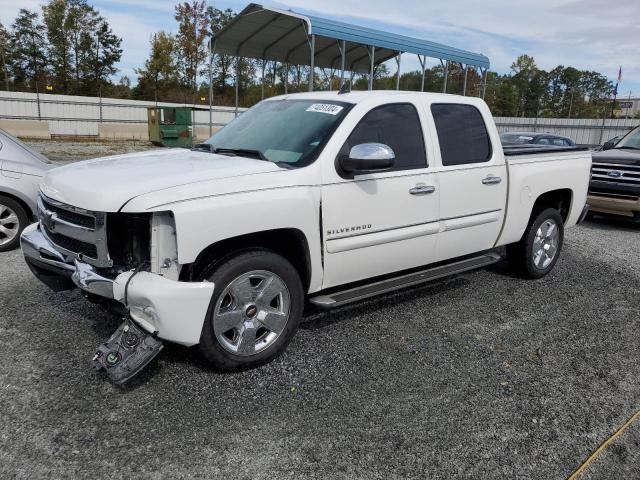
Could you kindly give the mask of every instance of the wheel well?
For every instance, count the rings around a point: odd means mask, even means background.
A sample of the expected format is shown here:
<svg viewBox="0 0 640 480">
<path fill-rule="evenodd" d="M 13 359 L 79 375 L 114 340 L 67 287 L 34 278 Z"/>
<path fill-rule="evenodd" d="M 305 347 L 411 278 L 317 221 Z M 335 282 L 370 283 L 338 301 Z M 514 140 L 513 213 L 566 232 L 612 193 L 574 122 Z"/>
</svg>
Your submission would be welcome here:
<svg viewBox="0 0 640 480">
<path fill-rule="evenodd" d="M 30 220 L 35 220 L 35 216 L 30 207 L 20 198 L 12 194 L 8 193 L 4 191 L 0 191 L 0 196 L 3 196 L 11 199 L 15 201 L 21 205 L 27 214 Z"/>
<path fill-rule="evenodd" d="M 212 263 L 235 252 L 252 248 L 265 248 L 271 250 L 287 259 L 297 269 L 306 291 L 309 286 L 311 278 L 311 262 L 308 244 L 305 235 L 297 229 L 277 229 L 253 233 L 219 241 L 209 246 L 200 253 L 194 263 L 184 268 L 181 273 L 181 280 L 196 280 L 201 273 L 203 269 Z"/>
<path fill-rule="evenodd" d="M 531 217 L 530 220 L 536 217 L 538 213 L 547 208 L 554 208 L 558 210 L 564 222 L 567 221 L 571 206 L 572 198 L 572 191 L 569 189 L 560 189 L 547 192 L 539 196 L 533 206 Z"/>
</svg>

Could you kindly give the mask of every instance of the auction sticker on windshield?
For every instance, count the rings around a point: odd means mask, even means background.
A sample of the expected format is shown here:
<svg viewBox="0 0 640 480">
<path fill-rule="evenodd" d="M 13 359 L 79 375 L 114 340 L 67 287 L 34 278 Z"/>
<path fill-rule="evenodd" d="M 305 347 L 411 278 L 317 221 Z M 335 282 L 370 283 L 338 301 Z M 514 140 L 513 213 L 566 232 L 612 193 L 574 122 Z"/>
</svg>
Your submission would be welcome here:
<svg viewBox="0 0 640 480">
<path fill-rule="evenodd" d="M 315 112 L 326 113 L 332 115 L 336 115 L 340 113 L 343 109 L 343 107 L 338 105 L 330 104 L 313 104 L 307 108 L 306 111 L 311 112 Z"/>
</svg>

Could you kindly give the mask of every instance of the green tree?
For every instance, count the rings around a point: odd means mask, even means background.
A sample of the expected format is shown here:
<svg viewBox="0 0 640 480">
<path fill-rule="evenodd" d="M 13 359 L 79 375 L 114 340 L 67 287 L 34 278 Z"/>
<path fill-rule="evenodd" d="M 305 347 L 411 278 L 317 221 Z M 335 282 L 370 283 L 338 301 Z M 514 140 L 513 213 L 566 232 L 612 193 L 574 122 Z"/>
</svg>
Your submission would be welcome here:
<svg viewBox="0 0 640 480">
<path fill-rule="evenodd" d="M 72 60 L 70 34 L 71 25 L 69 11 L 69 2 L 66 0 L 51 0 L 49 3 L 43 6 L 43 17 L 46 28 L 48 43 L 48 60 L 52 69 L 54 83 L 57 91 L 67 94 L 69 91 L 69 83 Z"/>
<path fill-rule="evenodd" d="M 209 35 L 210 24 L 209 13 L 204 0 L 193 0 L 189 2 L 183 2 L 175 6 L 174 18 L 179 24 L 178 33 L 176 37 L 178 53 L 178 63 L 181 75 L 181 80 L 183 85 L 193 91 L 193 99 L 195 104 L 195 96 L 197 92 L 199 68 L 206 58 L 206 40 Z"/>
<path fill-rule="evenodd" d="M 4 87 L 7 92 L 10 88 L 10 82 L 9 78 L 11 66 L 10 63 L 11 43 L 12 39 L 10 34 L 2 24 L 0 21 L 0 60 L 2 67 L 2 77 L 4 81 Z"/>
<path fill-rule="evenodd" d="M 92 79 L 93 85 L 89 87 L 93 89 L 99 88 L 104 83 L 108 82 L 108 79 L 117 72 L 116 64 L 120 61 L 122 54 L 122 50 L 120 47 L 122 40 L 114 34 L 106 20 L 99 15 L 98 21 L 92 66 L 93 66 L 93 77 Z"/>
<path fill-rule="evenodd" d="M 524 54 L 517 57 L 516 61 L 511 66 L 511 71 L 513 72 L 512 83 L 516 89 L 518 96 L 518 104 L 514 116 L 524 116 L 527 103 L 531 104 L 534 94 L 530 91 L 532 80 L 540 73 L 533 57 Z M 536 103 L 534 99 L 533 103 Z"/>
<path fill-rule="evenodd" d="M 179 81 L 179 74 L 177 64 L 177 47 L 175 39 L 172 34 L 161 31 L 154 35 L 150 42 L 151 50 L 149 58 L 145 61 L 144 68 L 135 70 L 138 77 L 138 85 L 137 90 L 140 96 L 149 99 L 158 100 L 159 96 L 168 94 L 169 90 L 177 88 Z"/>
<path fill-rule="evenodd" d="M 45 54 L 47 48 L 47 44 L 45 36 L 45 26 L 39 22 L 39 15 L 35 12 L 25 9 L 20 9 L 19 13 L 12 27 L 14 32 L 11 44 L 14 71 L 14 75 L 17 83 L 23 83 L 38 90 L 39 84 L 43 79 L 46 74 L 47 60 Z"/>
<path fill-rule="evenodd" d="M 221 54 L 215 54 L 214 58 L 213 67 L 214 86 L 219 94 L 223 94 L 228 82 L 232 77 L 232 73 L 234 70 L 234 65 L 235 57 L 231 55 Z M 214 38 L 217 33 L 230 23 L 235 16 L 235 14 L 231 9 L 221 10 L 213 7 L 209 7 L 208 14 L 210 22 L 210 28 L 209 35 Z"/>
</svg>

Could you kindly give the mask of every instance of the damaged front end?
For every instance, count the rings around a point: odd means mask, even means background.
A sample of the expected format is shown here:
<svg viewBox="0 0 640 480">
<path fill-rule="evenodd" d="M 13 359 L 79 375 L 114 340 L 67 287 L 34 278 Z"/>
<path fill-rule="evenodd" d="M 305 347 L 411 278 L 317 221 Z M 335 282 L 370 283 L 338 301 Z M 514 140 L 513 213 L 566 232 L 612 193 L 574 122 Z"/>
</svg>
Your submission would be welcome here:
<svg viewBox="0 0 640 480">
<path fill-rule="evenodd" d="M 189 346 L 198 344 L 215 285 L 209 282 L 190 282 L 180 281 L 181 266 L 178 261 L 175 224 L 172 212 L 134 213 L 110 213 L 94 212 L 63 204 L 41 195 L 38 204 L 39 223 L 27 227 L 22 234 L 21 245 L 29 268 L 44 283 L 56 291 L 79 287 L 91 300 L 117 304 L 140 328 L 153 337 Z"/>
</svg>

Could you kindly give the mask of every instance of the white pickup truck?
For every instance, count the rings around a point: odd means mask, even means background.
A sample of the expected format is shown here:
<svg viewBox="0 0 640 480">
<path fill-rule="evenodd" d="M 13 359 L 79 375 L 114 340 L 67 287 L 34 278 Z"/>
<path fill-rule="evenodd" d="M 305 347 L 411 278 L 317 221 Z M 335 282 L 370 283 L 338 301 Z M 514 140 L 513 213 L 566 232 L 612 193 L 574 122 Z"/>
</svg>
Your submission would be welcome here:
<svg viewBox="0 0 640 480">
<path fill-rule="evenodd" d="M 488 107 L 481 99 L 448 95 L 376 91 L 372 92 L 294 94 L 268 99 L 253 107 L 194 150 L 168 149 L 89 160 L 50 171 L 40 187 L 39 222 L 25 229 L 21 244 L 28 264 L 37 277 L 54 289 L 80 288 L 90 300 L 119 304 L 138 328 L 154 338 L 200 348 L 204 356 L 218 369 L 231 370 L 264 363 L 283 351 L 296 331 L 306 302 L 328 308 L 491 264 L 500 258 L 495 248 L 505 245 L 509 263 L 525 278 L 542 278 L 556 265 L 562 245 L 564 229 L 581 221 L 585 214 L 592 155 L 584 148 L 503 150 Z"/>
</svg>

